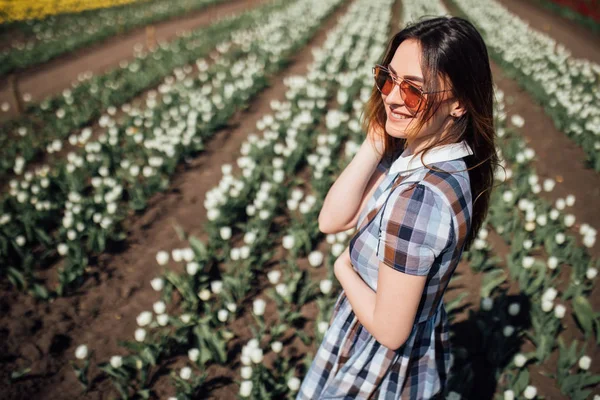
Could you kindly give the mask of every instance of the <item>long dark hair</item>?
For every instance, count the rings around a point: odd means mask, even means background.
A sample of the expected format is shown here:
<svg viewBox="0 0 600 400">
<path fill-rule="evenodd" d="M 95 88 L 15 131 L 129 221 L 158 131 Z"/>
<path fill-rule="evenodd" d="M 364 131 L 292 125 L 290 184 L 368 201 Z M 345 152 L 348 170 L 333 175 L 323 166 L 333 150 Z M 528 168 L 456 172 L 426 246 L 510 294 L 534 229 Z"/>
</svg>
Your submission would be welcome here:
<svg viewBox="0 0 600 400">
<path fill-rule="evenodd" d="M 444 139 L 438 139 L 418 153 L 422 157 L 434 147 L 444 144 L 459 142 L 465 140 L 473 150 L 473 154 L 465 158 L 468 169 L 472 196 L 474 197 L 470 231 L 465 239 L 464 249 L 468 250 L 476 237 L 488 213 L 491 190 L 494 184 L 494 169 L 498 162 L 495 143 L 495 135 L 493 111 L 494 89 L 487 49 L 481 36 L 474 26 L 467 20 L 459 17 L 435 17 L 411 23 L 392 37 L 380 64 L 387 66 L 391 61 L 398 47 L 404 40 L 413 39 L 419 42 L 422 53 L 421 64 L 427 91 L 440 91 L 439 78 L 452 88 L 453 94 L 467 111 L 451 124 Z M 390 157 L 406 147 L 438 109 L 443 95 L 436 93 L 428 94 L 426 103 L 422 109 L 421 117 L 415 120 L 416 126 L 408 132 L 406 139 L 395 138 L 385 133 L 386 113 L 381 95 L 375 85 L 365 106 L 362 122 L 365 132 L 371 131 L 384 137 L 384 157 Z"/>
</svg>

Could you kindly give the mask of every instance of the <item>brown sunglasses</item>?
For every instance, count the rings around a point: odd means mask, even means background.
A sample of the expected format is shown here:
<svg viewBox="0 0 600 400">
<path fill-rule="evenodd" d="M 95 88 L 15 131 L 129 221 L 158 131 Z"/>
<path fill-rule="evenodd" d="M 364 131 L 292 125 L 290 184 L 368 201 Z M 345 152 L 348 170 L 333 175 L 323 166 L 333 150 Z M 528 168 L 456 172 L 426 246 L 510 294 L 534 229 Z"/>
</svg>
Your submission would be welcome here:
<svg viewBox="0 0 600 400">
<path fill-rule="evenodd" d="M 424 91 L 418 86 L 407 80 L 395 76 L 392 72 L 382 65 L 376 64 L 372 69 L 377 89 L 383 94 L 387 96 L 391 93 L 395 84 L 399 85 L 401 97 L 408 111 L 415 115 L 419 111 L 422 104 L 424 104 L 423 100 L 425 94 L 436 93 L 451 91 L 451 89 L 449 89 L 438 91 Z"/>
</svg>

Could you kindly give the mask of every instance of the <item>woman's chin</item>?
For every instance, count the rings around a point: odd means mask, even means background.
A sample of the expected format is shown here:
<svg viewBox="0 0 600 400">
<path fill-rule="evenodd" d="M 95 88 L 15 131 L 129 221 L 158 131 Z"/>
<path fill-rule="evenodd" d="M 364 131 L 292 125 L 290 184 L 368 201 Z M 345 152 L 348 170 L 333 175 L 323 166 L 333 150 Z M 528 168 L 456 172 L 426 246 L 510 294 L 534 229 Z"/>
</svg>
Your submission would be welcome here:
<svg viewBox="0 0 600 400">
<path fill-rule="evenodd" d="M 388 120 L 387 119 L 386 122 L 385 129 L 387 133 L 394 137 L 402 138 L 406 138 L 405 133 L 406 124 L 396 122 Z"/>
</svg>

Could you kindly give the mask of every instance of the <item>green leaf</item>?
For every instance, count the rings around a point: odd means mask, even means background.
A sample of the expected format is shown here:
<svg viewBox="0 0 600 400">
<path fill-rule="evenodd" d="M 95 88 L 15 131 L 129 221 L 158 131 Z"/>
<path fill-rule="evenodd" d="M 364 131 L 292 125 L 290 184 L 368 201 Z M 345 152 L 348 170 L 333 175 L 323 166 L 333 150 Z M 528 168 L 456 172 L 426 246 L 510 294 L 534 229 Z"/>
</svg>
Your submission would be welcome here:
<svg viewBox="0 0 600 400">
<path fill-rule="evenodd" d="M 577 320 L 583 329 L 583 330 L 587 339 L 593 332 L 593 328 L 594 312 L 591 306 L 585 297 L 581 296 L 574 297 L 573 304 L 574 314 Z"/>
<path fill-rule="evenodd" d="M 501 284 L 506 280 L 506 273 L 501 269 L 497 269 L 485 274 L 483 280 L 481 290 L 481 297 L 490 297 L 493 290 Z"/>
</svg>

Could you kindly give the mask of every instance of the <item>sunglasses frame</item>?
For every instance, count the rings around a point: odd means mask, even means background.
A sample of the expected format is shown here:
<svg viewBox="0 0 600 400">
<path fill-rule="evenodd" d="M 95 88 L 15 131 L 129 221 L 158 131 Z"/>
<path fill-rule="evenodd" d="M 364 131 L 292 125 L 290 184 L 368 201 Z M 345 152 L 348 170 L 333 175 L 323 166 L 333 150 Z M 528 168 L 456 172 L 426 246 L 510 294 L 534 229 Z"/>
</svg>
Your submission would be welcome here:
<svg viewBox="0 0 600 400">
<path fill-rule="evenodd" d="M 392 79 L 393 85 L 390 93 L 394 90 L 394 86 L 398 85 L 399 89 L 402 82 L 405 82 L 416 89 L 420 92 L 419 102 L 414 111 L 411 110 L 407 107 L 411 112 L 416 113 L 419 111 L 425 94 L 440 93 L 453 90 L 449 89 L 437 91 L 425 91 L 420 87 L 414 84 L 408 79 L 401 78 L 397 76 L 393 73 L 386 67 L 380 64 L 376 64 L 376 65 L 372 67 L 372 72 L 375 82 L 375 86 L 382 94 L 387 95 L 383 93 L 377 84 L 376 68 L 386 71 Z M 402 91 L 400 88 L 400 93 L 402 98 Z"/>
</svg>

